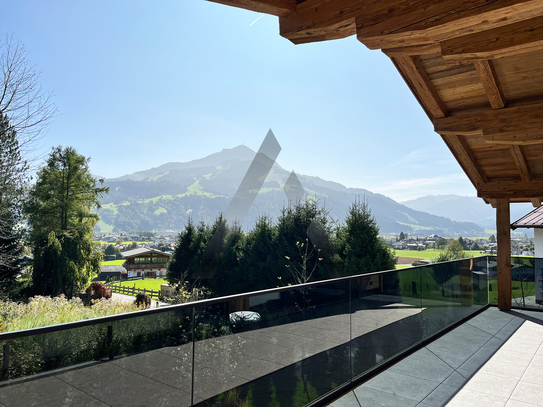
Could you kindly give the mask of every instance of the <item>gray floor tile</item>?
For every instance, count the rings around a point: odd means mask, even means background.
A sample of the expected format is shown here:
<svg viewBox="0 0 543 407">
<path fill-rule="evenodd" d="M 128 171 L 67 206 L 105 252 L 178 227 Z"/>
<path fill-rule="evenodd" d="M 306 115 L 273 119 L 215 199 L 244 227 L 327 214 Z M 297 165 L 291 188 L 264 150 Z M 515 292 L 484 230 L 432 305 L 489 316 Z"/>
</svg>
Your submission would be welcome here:
<svg viewBox="0 0 543 407">
<path fill-rule="evenodd" d="M 6 407 L 57 406 L 60 407 L 77 406 L 102 407 L 107 407 L 107 405 L 96 399 L 54 377 L 47 377 L 40 379 L 26 382 L 19 384 L 4 387 L 0 389 L 0 404 Z"/>
<path fill-rule="evenodd" d="M 370 388 L 363 386 L 359 386 L 354 392 L 358 400 L 360 400 L 361 406 L 366 407 L 414 407 L 418 404 L 417 401 Z"/>
<path fill-rule="evenodd" d="M 441 384 L 431 393 L 422 401 L 432 406 L 439 407 L 445 406 L 448 401 L 460 390 L 461 386 L 453 386 Z"/>
<path fill-rule="evenodd" d="M 353 391 L 350 391 L 350 392 L 344 395 L 344 396 L 330 404 L 330 407 L 360 407 L 360 405 Z"/>
<path fill-rule="evenodd" d="M 397 396 L 410 399 L 419 402 L 428 396 L 438 385 L 438 383 L 401 374 L 389 371 L 385 371 L 362 385 L 362 387 L 367 387 Z M 358 393 L 355 392 L 358 398 Z"/>
<path fill-rule="evenodd" d="M 111 363 L 104 363 L 99 365 L 84 369 L 77 370 L 61 374 L 56 377 L 66 383 L 103 402 L 113 406 L 129 405 L 151 397 L 157 396 L 175 390 L 171 387 L 144 376 L 121 368 Z"/>
<path fill-rule="evenodd" d="M 443 383 L 443 384 L 460 388 L 462 386 L 467 382 L 467 379 L 461 375 L 457 372 L 453 372 Z"/>
<path fill-rule="evenodd" d="M 454 369 L 458 368 L 470 358 L 473 354 L 462 354 L 440 350 L 431 352 L 435 355 L 449 366 Z"/>
<path fill-rule="evenodd" d="M 423 348 L 406 358 L 396 364 L 389 369 L 391 371 L 408 375 L 440 383 L 443 381 L 453 373 L 453 369 L 434 354 L 427 349 Z"/>
</svg>

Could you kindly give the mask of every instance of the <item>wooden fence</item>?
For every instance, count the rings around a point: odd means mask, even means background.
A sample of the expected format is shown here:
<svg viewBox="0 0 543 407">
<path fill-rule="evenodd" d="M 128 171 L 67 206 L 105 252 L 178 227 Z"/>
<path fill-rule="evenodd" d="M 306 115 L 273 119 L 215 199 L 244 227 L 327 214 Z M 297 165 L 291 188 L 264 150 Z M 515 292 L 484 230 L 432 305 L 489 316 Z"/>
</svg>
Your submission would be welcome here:
<svg viewBox="0 0 543 407">
<path fill-rule="evenodd" d="M 158 298 L 160 294 L 160 291 L 149 290 L 144 288 L 145 289 L 139 289 L 135 287 L 129 287 L 125 285 L 118 285 L 109 283 L 111 284 L 106 284 L 106 286 L 112 292 L 129 295 L 134 296 L 141 292 L 147 295 L 151 298 Z"/>
</svg>

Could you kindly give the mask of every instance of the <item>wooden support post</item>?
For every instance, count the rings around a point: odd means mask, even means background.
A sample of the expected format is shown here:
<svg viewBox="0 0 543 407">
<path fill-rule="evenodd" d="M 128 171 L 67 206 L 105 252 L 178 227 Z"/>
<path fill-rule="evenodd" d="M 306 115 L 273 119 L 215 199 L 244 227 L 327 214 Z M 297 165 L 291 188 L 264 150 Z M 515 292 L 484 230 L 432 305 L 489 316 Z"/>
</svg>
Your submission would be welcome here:
<svg viewBox="0 0 543 407">
<path fill-rule="evenodd" d="M 497 226 L 497 243 L 498 247 L 497 256 L 497 271 L 498 293 L 498 308 L 503 311 L 511 310 L 511 287 L 512 283 L 511 276 L 511 251 L 510 228 L 510 203 L 508 199 L 497 199 L 496 204 L 497 218 L 496 222 Z"/>
</svg>

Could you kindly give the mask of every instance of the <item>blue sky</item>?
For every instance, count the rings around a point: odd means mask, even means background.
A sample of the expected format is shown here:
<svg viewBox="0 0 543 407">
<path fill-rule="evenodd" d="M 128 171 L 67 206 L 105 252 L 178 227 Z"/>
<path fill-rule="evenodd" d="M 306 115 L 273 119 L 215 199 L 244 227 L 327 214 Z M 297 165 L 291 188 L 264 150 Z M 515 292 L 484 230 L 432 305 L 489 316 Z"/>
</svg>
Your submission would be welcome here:
<svg viewBox="0 0 543 407">
<path fill-rule="evenodd" d="M 475 190 L 439 136 L 433 132 L 431 124 L 388 58 L 378 51 L 369 51 L 353 37 L 342 40 L 296 46 L 279 36 L 278 18 L 199 0 L 167 0 L 155 2 L 130 0 L 61 1 L 17 0 L 1 5 L 0 34 L 11 34 L 26 45 L 29 60 L 40 70 L 43 89 L 54 91 L 54 100 L 59 112 L 41 143 L 43 153 L 56 145 L 71 146 L 90 158 L 93 173 L 107 177 L 115 177 L 174 161 L 188 161 L 243 144 L 257 151 L 269 128 L 273 130 L 282 148 L 277 162 L 286 169 L 381 193 L 399 201 L 434 194 L 475 195 Z"/>
</svg>

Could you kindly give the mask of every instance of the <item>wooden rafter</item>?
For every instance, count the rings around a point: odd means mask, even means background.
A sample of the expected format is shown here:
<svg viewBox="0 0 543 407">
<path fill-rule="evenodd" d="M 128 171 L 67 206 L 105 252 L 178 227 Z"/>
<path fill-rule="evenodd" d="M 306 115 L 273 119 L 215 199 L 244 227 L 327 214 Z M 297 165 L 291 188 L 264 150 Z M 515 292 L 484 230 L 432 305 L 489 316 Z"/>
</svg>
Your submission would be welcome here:
<svg viewBox="0 0 543 407">
<path fill-rule="evenodd" d="M 399 56 L 394 58 L 394 61 L 403 74 L 404 78 L 408 80 L 413 91 L 417 94 L 418 98 L 433 118 L 441 118 L 447 115 L 447 109 L 441 100 L 435 88 L 423 67 L 418 56 Z"/>
<path fill-rule="evenodd" d="M 543 128 L 539 125 L 505 125 L 505 126 L 493 128 L 487 128 L 483 130 L 483 138 L 488 143 L 496 144 L 519 145 L 532 145 L 543 144 Z"/>
<path fill-rule="evenodd" d="M 520 173 L 522 181 L 532 181 L 532 175 L 525 156 L 523 151 L 521 147 L 517 145 L 510 145 L 509 148 L 514 161 Z"/>
<path fill-rule="evenodd" d="M 258 12 L 279 16 L 284 16 L 296 11 L 297 0 L 206 0 L 208 1 L 236 7 Z"/>
<path fill-rule="evenodd" d="M 434 127 L 436 132 L 440 134 L 449 133 L 469 135 L 481 130 L 510 126 L 518 126 L 543 125 L 543 103 L 538 103 L 524 106 L 512 107 L 496 110 L 492 110 L 481 112 L 477 112 L 441 118 L 434 120 Z"/>
<path fill-rule="evenodd" d="M 442 136 L 461 165 L 468 176 L 477 188 L 482 184 L 487 183 L 488 179 L 481 168 L 468 145 L 462 137 L 454 134 L 443 134 Z"/>
<path fill-rule="evenodd" d="M 498 78 L 494 69 L 492 61 L 486 60 L 473 61 L 481 80 L 482 84 L 489 99 L 489 101 L 493 109 L 501 109 L 505 107 L 506 103 L 499 82 Z"/>
<path fill-rule="evenodd" d="M 531 18 L 543 15 L 543 3 L 538 0 L 499 0 L 495 1 L 481 0 L 422 0 L 418 1 L 391 1 L 379 2 L 383 7 L 388 6 L 384 12 L 357 16 L 356 22 L 358 39 L 371 49 L 387 48 L 427 44 L 500 27 Z"/>
<path fill-rule="evenodd" d="M 530 200 L 533 198 L 540 198 L 543 194 L 543 181 L 537 180 L 533 180 L 531 181 L 516 181 L 489 182 L 478 186 L 478 190 L 477 193 L 479 198 L 496 199 L 506 198 L 513 199 L 512 198 Z"/>
<path fill-rule="evenodd" d="M 463 60 L 493 59 L 516 55 L 522 53 L 543 49 L 543 17 L 538 17 L 497 28 L 459 37 L 448 40 L 441 43 L 442 54 L 445 59 Z"/>
</svg>

